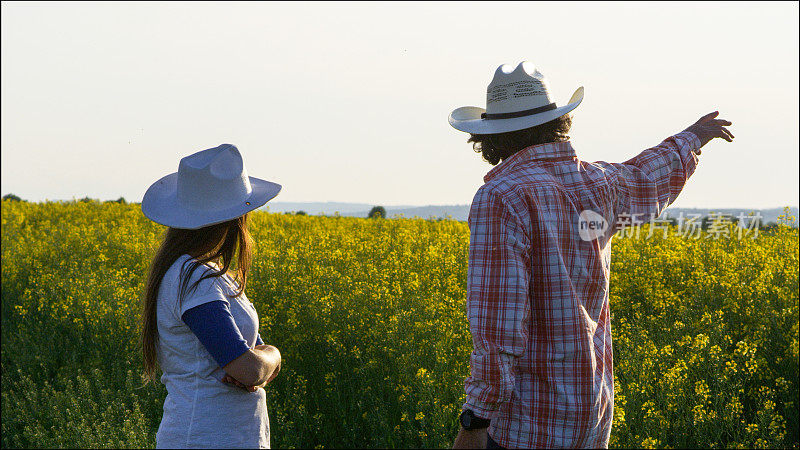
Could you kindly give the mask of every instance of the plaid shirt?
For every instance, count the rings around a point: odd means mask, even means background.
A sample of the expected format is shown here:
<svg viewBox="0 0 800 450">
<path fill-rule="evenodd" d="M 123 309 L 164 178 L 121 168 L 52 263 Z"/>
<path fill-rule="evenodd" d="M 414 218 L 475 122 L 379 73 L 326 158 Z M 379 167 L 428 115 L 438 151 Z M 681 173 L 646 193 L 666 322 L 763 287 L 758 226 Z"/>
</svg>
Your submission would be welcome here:
<svg viewBox="0 0 800 450">
<path fill-rule="evenodd" d="M 586 162 L 579 160 L 569 142 L 551 143 L 529 147 L 509 157 L 485 176 L 485 183 L 474 196 L 469 217 L 470 237 L 467 308 L 474 348 L 470 358 L 471 372 L 465 383 L 467 398 L 464 408 L 472 409 L 477 416 L 492 419 L 488 434 L 500 445 L 508 448 L 607 447 L 613 418 L 613 363 L 609 305 L 610 241 L 626 213 L 646 222 L 674 201 L 695 169 L 700 142 L 694 134 L 683 131 L 624 163 Z M 607 221 L 607 228 L 594 240 L 583 240 L 579 233 L 579 213 L 591 209 Z"/>
</svg>

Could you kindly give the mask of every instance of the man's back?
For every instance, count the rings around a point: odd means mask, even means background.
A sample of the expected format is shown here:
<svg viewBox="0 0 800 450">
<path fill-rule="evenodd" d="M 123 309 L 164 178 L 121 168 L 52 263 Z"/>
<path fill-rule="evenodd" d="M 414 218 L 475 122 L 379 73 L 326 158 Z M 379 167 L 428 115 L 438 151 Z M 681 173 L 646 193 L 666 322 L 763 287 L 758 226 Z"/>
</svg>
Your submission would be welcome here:
<svg viewBox="0 0 800 450">
<path fill-rule="evenodd" d="M 613 365 L 609 307 L 610 243 L 618 217 L 632 213 L 645 222 L 673 201 L 695 168 L 700 143 L 692 133 L 680 133 L 623 164 L 580 162 L 568 141 L 538 145 L 517 152 L 488 173 L 473 201 L 469 220 L 471 233 L 468 284 L 468 310 L 475 351 L 471 355 L 472 375 L 466 380 L 467 406 L 481 417 L 492 418 L 489 435 L 503 447 L 607 447 L 613 412 Z M 593 234 L 581 233 L 582 213 L 604 218 L 606 224 Z"/>
</svg>

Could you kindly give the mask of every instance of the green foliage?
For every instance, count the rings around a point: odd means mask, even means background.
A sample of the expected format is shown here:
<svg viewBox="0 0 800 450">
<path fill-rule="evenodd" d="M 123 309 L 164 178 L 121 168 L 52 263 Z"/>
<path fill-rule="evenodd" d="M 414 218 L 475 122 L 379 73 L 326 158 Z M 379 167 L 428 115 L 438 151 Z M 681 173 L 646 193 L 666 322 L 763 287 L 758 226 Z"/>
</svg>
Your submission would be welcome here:
<svg viewBox="0 0 800 450">
<path fill-rule="evenodd" d="M 266 389 L 274 447 L 450 447 L 455 436 L 471 344 L 464 308 L 468 243 L 467 225 L 456 221 L 386 220 L 253 213 L 252 233 L 258 245 L 246 292 L 259 311 L 261 336 L 281 350 L 284 359 L 281 374 Z M 674 236 L 645 238 L 615 238 L 611 284 L 616 387 L 613 447 L 798 447 L 798 230 L 782 225 L 753 239 L 691 239 Z M 161 384 L 143 386 L 137 338 L 138 304 L 147 266 L 164 229 L 143 217 L 139 205 L 89 202 L 47 203 L 3 202 L 2 219 L 2 447 L 153 447 L 166 391 Z"/>
<path fill-rule="evenodd" d="M 798 447 L 798 230 L 782 225 L 754 239 L 737 239 L 731 226 L 731 238 L 712 239 L 708 234 L 699 240 L 656 236 L 642 243 L 633 239 L 617 240 L 613 248 L 614 260 L 611 288 L 614 336 L 616 414 L 611 445 L 625 447 Z"/>
<path fill-rule="evenodd" d="M 25 201 L 16 195 L 12 193 L 5 194 L 7 195 L 2 196 L 2 200 L 17 201 Z"/>
<path fill-rule="evenodd" d="M 386 218 L 387 213 L 386 212 L 385 208 L 382 206 L 374 206 L 370 211 L 368 214 L 368 218 Z"/>
<path fill-rule="evenodd" d="M 84 448 L 136 448 L 153 447 L 155 443 L 154 435 L 138 401 L 134 379 L 138 378 L 128 370 L 124 396 L 108 388 L 108 375 L 96 367 L 88 374 L 56 381 L 55 385 L 46 380 L 40 384 L 34 382 L 32 377 L 18 369 L 14 374 L 4 373 L 3 382 L 2 405 L 3 415 L 11 424 L 3 429 L 3 447 L 35 447 L 54 448 L 61 447 Z M 9 384 L 11 388 L 6 390 L 7 378 Z"/>
</svg>

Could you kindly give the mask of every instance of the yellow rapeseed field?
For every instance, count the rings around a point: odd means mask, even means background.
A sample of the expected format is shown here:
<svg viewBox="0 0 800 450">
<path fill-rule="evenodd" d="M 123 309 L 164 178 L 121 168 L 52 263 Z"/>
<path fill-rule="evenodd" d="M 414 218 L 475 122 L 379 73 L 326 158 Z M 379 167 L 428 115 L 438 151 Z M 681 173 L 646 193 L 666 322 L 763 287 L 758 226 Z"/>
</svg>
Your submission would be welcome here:
<svg viewBox="0 0 800 450">
<path fill-rule="evenodd" d="M 280 348 L 284 359 L 281 375 L 266 389 L 274 447 L 450 447 L 455 436 L 471 344 L 465 312 L 468 229 L 465 222 L 298 216 L 254 212 L 252 227 L 257 246 L 247 293 L 259 311 L 263 340 Z M 646 226 L 638 239 L 617 237 L 613 243 L 611 293 L 616 389 L 611 447 L 798 447 L 798 229 L 783 225 L 756 237 L 689 238 L 658 233 L 646 240 Z M 154 447 L 165 391 L 161 384 L 142 384 L 141 359 L 137 345 L 138 304 L 148 263 L 165 228 L 146 220 L 138 205 L 90 202 L 36 203 L 2 202 L 2 447 Z"/>
</svg>

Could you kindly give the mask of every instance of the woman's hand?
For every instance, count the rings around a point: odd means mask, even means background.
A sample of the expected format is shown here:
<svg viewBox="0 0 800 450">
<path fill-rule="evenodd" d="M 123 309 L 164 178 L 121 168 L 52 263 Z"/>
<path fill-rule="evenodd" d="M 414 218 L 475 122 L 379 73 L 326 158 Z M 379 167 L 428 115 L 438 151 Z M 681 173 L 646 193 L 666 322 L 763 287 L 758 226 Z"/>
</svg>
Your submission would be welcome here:
<svg viewBox="0 0 800 450">
<path fill-rule="evenodd" d="M 224 383 L 229 384 L 250 392 L 254 392 L 260 386 L 247 386 L 241 383 L 228 374 L 227 374 L 220 380 Z"/>
</svg>

